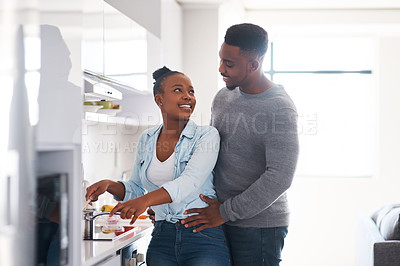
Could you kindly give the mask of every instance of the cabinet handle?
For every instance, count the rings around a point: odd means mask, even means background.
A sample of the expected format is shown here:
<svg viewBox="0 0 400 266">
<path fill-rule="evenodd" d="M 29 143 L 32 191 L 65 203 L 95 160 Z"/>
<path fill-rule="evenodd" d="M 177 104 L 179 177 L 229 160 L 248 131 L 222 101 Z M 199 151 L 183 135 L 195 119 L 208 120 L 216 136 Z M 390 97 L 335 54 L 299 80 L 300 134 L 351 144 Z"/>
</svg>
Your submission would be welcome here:
<svg viewBox="0 0 400 266">
<path fill-rule="evenodd" d="M 129 261 L 129 266 L 137 266 L 139 262 L 140 263 L 144 262 L 145 260 L 144 254 L 140 253 L 136 254 L 132 254 L 132 258 Z"/>
<path fill-rule="evenodd" d="M 129 259 L 129 266 L 137 266 L 137 263 L 136 258 L 131 258 L 133 259 Z"/>
</svg>

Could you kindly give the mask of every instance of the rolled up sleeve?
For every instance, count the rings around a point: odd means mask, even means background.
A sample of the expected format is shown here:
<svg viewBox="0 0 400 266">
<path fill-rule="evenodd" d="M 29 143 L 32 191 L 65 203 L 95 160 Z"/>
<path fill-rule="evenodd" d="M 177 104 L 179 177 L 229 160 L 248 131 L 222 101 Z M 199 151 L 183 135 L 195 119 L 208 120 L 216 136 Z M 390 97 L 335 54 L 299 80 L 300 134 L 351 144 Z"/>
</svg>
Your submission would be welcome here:
<svg viewBox="0 0 400 266">
<path fill-rule="evenodd" d="M 197 191 L 205 182 L 212 172 L 216 163 L 218 157 L 220 142 L 220 137 L 218 132 L 214 127 L 210 127 L 197 142 L 193 153 L 181 175 L 172 181 L 166 183 L 162 186 L 169 194 L 174 204 L 180 202 L 190 195 Z"/>
</svg>

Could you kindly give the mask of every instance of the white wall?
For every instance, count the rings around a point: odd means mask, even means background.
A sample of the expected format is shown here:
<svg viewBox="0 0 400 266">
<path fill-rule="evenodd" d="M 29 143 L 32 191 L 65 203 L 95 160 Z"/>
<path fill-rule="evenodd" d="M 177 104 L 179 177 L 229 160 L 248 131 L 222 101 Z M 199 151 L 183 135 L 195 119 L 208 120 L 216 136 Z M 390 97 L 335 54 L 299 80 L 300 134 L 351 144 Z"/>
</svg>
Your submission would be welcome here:
<svg viewBox="0 0 400 266">
<path fill-rule="evenodd" d="M 84 178 L 91 184 L 103 179 L 110 179 L 116 181 L 122 179 L 122 174 L 129 178 L 130 177 L 134 161 L 136 157 L 136 150 L 141 133 L 151 126 L 134 126 L 112 123 L 105 123 L 93 121 L 83 121 L 82 150 L 82 159 Z M 109 204 L 116 203 L 110 194 L 106 193 L 98 200 L 96 207 L 100 207 L 104 204 Z"/>
<path fill-rule="evenodd" d="M 172 0 L 162 0 L 161 17 L 161 35 L 162 45 L 161 60 L 165 65 L 174 70 L 182 71 L 182 51 L 183 47 L 182 38 L 182 22 L 183 12 L 181 7 L 176 1 Z"/>
<path fill-rule="evenodd" d="M 220 77 L 217 70 L 218 68 L 219 32 L 218 23 L 219 19 L 218 6 L 204 4 L 195 8 L 189 7 L 184 7 L 183 12 L 183 72 L 190 77 L 194 86 L 197 103 L 192 119 L 199 124 L 208 125 L 210 120 L 211 101 L 218 89 L 218 78 Z"/>
</svg>

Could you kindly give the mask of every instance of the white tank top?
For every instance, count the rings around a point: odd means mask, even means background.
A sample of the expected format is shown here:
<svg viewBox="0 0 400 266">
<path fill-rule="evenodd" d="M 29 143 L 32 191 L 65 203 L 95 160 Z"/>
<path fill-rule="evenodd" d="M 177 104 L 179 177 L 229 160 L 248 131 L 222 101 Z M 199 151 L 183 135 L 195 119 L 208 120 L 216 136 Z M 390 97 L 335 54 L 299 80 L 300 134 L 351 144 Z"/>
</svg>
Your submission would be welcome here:
<svg viewBox="0 0 400 266">
<path fill-rule="evenodd" d="M 150 181 L 154 184 L 160 187 L 164 184 L 168 182 L 173 180 L 174 176 L 174 168 L 175 156 L 175 152 L 173 152 L 171 156 L 169 158 L 162 162 L 157 158 L 156 154 L 156 150 L 155 148 L 153 155 L 153 157 L 147 170 L 147 176 L 149 180 Z"/>
</svg>

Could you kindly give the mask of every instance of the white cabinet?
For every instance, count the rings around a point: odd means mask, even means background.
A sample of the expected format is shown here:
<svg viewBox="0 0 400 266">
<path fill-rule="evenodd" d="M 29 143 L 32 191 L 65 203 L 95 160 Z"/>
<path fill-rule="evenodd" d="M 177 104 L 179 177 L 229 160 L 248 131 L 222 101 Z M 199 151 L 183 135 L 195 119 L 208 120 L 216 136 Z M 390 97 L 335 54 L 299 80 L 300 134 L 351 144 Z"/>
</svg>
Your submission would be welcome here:
<svg viewBox="0 0 400 266">
<path fill-rule="evenodd" d="M 148 52 L 147 36 L 148 32 L 145 28 L 111 5 L 102 1 L 86 0 L 85 8 L 83 50 L 83 69 L 105 76 L 134 88 L 139 91 L 149 91 L 148 82 L 149 75 L 147 70 Z M 131 9 L 139 1 L 130 1 Z"/>
<path fill-rule="evenodd" d="M 122 106 L 122 111 L 116 115 L 125 119 L 121 120 L 110 117 L 93 115 L 85 116 L 88 121 L 145 126 L 158 124 L 160 120 L 160 113 L 154 102 L 152 92 L 153 80 L 151 75 L 155 69 L 162 67 L 164 64 L 173 69 L 181 71 L 182 33 L 182 15 L 181 8 L 177 2 L 171 1 L 150 0 L 146 1 L 132 0 L 84 0 L 84 23 L 82 63 L 84 69 L 104 77 L 105 82 L 114 81 L 111 85 L 123 93 L 123 100 L 114 102 Z"/>
<path fill-rule="evenodd" d="M 84 119 L 91 122 L 86 124 L 92 126 L 98 123 L 107 123 L 111 125 L 134 126 L 141 126 L 154 125 L 160 122 L 160 113 L 154 101 L 152 93 L 152 79 L 149 64 L 153 70 L 154 58 L 158 63 L 161 57 L 159 48 L 154 50 L 154 44 L 157 40 L 150 31 L 157 31 L 149 18 L 143 19 L 143 13 L 154 13 L 154 6 L 158 10 L 162 4 L 158 1 L 113 1 L 85 0 L 85 7 L 82 62 L 84 69 L 91 73 L 93 78 L 122 92 L 122 100 L 113 100 L 114 103 L 121 106 L 121 110 L 114 113 L 117 117 L 101 114 L 109 110 L 101 110 L 96 113 L 88 112 L 84 113 Z M 140 23 L 134 21 L 131 17 L 137 17 Z M 153 9 L 151 9 L 150 2 L 154 2 Z M 86 125 L 83 130 L 87 129 Z"/>
<path fill-rule="evenodd" d="M 104 74 L 104 31 L 103 27 L 104 23 L 104 18 L 103 14 L 104 8 L 104 2 L 101 0 L 84 0 L 83 3 L 83 27 L 82 50 L 82 69 L 87 69 L 100 74 Z"/>
<path fill-rule="evenodd" d="M 147 58 L 147 33 L 146 29 L 109 4 L 104 2 L 104 75 L 111 78 L 128 85 L 140 91 L 148 91 Z"/>
</svg>

